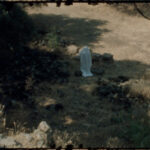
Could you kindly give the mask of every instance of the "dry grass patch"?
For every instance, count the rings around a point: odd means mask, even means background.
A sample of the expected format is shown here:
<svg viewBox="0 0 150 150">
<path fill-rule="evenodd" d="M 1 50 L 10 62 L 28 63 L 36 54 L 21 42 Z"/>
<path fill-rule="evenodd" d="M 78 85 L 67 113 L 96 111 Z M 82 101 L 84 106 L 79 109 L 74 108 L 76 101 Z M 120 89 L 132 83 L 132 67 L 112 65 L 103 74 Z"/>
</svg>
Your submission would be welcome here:
<svg viewBox="0 0 150 150">
<path fill-rule="evenodd" d="M 80 87 L 81 89 L 87 92 L 91 92 L 90 93 L 94 90 L 96 90 L 94 89 L 98 86 L 96 85 L 98 84 L 94 83 L 92 84 L 88 85 L 90 84 L 82 85 Z"/>
<path fill-rule="evenodd" d="M 54 104 L 56 104 L 56 100 L 52 98 L 43 96 L 42 97 L 38 97 L 36 100 L 39 105 L 44 107 Z"/>
<path fill-rule="evenodd" d="M 130 88 L 130 92 L 129 92 L 131 96 L 135 96 L 136 97 L 140 95 L 141 96 L 145 99 L 150 99 L 150 81 L 144 80 L 145 79 L 142 79 L 138 80 L 132 80 L 129 86 Z"/>
<path fill-rule="evenodd" d="M 150 68 L 148 68 L 147 70 L 146 68 L 144 75 L 143 74 L 143 79 L 148 80 L 150 80 Z"/>
</svg>

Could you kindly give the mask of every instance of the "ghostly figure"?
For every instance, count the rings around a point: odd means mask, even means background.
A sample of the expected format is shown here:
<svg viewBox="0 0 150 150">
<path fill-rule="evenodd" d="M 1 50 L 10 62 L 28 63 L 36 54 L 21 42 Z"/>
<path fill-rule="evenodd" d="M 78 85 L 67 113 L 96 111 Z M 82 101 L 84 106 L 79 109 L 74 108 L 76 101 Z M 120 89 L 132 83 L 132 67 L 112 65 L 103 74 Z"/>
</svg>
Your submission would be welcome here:
<svg viewBox="0 0 150 150">
<path fill-rule="evenodd" d="M 93 74 L 91 72 L 92 61 L 90 49 L 86 46 L 80 51 L 80 69 L 82 73 L 83 78 L 84 77 L 93 76 Z"/>
</svg>

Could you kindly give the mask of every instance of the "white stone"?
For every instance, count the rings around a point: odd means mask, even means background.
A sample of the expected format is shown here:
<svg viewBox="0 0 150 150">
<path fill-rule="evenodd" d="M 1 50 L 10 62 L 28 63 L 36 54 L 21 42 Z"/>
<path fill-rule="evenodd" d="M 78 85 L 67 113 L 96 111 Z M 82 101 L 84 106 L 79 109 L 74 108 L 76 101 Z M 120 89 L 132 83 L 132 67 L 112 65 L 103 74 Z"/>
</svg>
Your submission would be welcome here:
<svg viewBox="0 0 150 150">
<path fill-rule="evenodd" d="M 47 143 L 47 134 L 42 131 L 38 129 L 36 129 L 33 133 L 32 135 L 34 139 L 36 147 L 39 147 L 37 148 L 42 147 L 46 147 Z"/>
<path fill-rule="evenodd" d="M 23 133 L 21 133 L 17 135 L 16 134 L 15 139 L 16 141 L 22 144 L 22 147 L 27 148 L 28 147 L 32 147 L 32 146 L 34 142 L 34 140 L 31 134 Z"/>
<path fill-rule="evenodd" d="M 50 126 L 45 122 L 47 121 L 43 121 L 39 124 L 38 129 L 44 132 L 47 132 L 50 128 Z"/>
<path fill-rule="evenodd" d="M 32 141 L 33 139 L 31 135 L 29 134 L 25 134 L 25 137 L 27 141 Z"/>
<path fill-rule="evenodd" d="M 41 141 L 38 141 L 36 145 L 37 145 L 37 148 L 40 148 L 45 147 L 44 140 L 39 140 Z"/>
<path fill-rule="evenodd" d="M 28 142 L 32 142 L 33 138 L 30 134 L 22 133 L 21 132 L 20 137 L 22 137 L 24 140 L 25 141 L 28 143 Z"/>
<path fill-rule="evenodd" d="M 47 139 L 47 134 L 42 131 L 38 129 L 36 129 L 33 133 L 33 138 L 37 140 L 46 139 Z"/>
<path fill-rule="evenodd" d="M 80 51 L 80 69 L 82 73 L 83 78 L 84 77 L 93 76 L 92 72 L 91 74 L 92 61 L 90 49 L 86 46 Z"/>
</svg>

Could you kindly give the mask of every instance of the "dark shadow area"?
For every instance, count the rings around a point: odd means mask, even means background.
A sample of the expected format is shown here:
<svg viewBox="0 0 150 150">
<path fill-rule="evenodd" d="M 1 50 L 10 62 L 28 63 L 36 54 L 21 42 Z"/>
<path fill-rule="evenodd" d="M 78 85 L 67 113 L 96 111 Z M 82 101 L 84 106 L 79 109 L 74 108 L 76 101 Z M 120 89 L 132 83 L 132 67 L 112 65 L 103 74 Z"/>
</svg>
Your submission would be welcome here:
<svg viewBox="0 0 150 150">
<path fill-rule="evenodd" d="M 32 17 L 38 28 L 42 29 L 44 31 L 50 31 L 54 29 L 56 29 L 61 32 L 63 38 L 75 42 L 76 45 L 80 47 L 83 46 L 87 45 L 92 46 L 92 43 L 97 41 L 100 36 L 105 33 L 110 32 L 108 29 L 105 29 L 97 28 L 106 24 L 107 24 L 107 21 L 103 20 L 91 20 L 84 18 L 71 18 L 64 15 L 52 15 L 54 14 L 49 15 L 35 14 L 36 15 L 32 15 Z"/>
<path fill-rule="evenodd" d="M 106 71 L 108 75 L 109 76 L 124 75 L 129 77 L 133 79 L 140 79 L 143 75 L 146 69 L 149 68 L 149 65 L 144 64 L 138 61 L 124 60 L 122 61 L 115 61 L 113 65 L 112 63 L 112 67 L 110 67 L 111 65 L 110 66 L 106 66 L 107 70 L 106 68 Z"/>
<path fill-rule="evenodd" d="M 135 8 L 133 3 L 120 3 L 116 4 L 111 4 L 110 6 L 119 11 L 129 15 L 132 16 L 138 16 L 139 15 Z"/>
<path fill-rule="evenodd" d="M 117 4 L 113 4 L 109 5 L 111 6 L 117 10 L 124 13 L 129 15 L 132 16 L 137 16 L 141 17 L 141 14 L 137 11 L 137 7 L 143 14 L 143 15 L 149 18 L 150 16 L 150 4 L 148 3 L 136 3 L 136 7 L 134 4 L 135 3 L 119 3 Z"/>
</svg>

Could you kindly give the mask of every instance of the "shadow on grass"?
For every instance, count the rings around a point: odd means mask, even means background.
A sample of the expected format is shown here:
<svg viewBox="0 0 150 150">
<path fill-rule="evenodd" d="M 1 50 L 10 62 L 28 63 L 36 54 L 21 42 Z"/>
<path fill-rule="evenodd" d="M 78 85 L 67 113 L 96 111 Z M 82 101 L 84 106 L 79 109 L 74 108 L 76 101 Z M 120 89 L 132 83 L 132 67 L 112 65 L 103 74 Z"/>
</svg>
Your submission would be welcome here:
<svg viewBox="0 0 150 150">
<path fill-rule="evenodd" d="M 111 6 L 117 10 L 130 16 L 136 16 L 141 17 L 141 13 L 140 15 L 136 8 L 137 7 L 143 14 L 145 16 L 149 18 L 150 17 L 150 13 L 149 8 L 150 10 L 150 4 L 148 3 L 136 3 L 136 5 L 133 4 L 135 3 L 119 3 L 121 4 L 117 3 L 119 4 L 112 4 Z"/>
<path fill-rule="evenodd" d="M 107 21 L 101 20 L 91 20 L 84 18 L 71 18 L 64 15 L 52 15 L 34 14 L 36 15 L 32 15 L 32 17 L 37 26 L 37 28 L 39 28 L 45 31 L 49 31 L 55 28 L 56 29 L 59 31 L 61 31 L 62 37 L 71 41 L 75 42 L 76 45 L 80 47 L 80 46 L 84 46 L 87 45 L 92 46 L 92 43 L 98 41 L 101 36 L 101 35 L 105 33 L 110 32 L 108 29 L 101 29 L 102 26 L 107 24 Z"/>
</svg>

